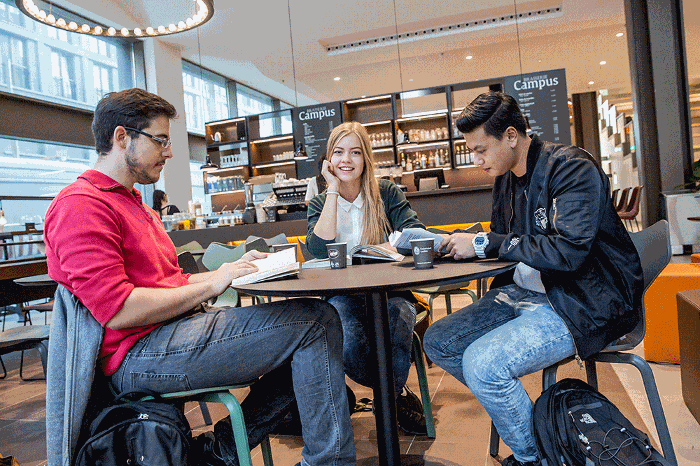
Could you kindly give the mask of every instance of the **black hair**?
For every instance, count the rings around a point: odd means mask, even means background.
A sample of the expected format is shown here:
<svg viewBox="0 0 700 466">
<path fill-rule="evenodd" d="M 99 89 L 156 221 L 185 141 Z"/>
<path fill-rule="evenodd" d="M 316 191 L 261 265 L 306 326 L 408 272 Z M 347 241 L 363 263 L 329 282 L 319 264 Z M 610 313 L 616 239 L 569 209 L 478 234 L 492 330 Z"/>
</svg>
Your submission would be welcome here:
<svg viewBox="0 0 700 466">
<path fill-rule="evenodd" d="M 165 195 L 165 192 L 161 190 L 156 189 L 153 193 L 153 208 L 156 212 L 160 213 L 161 210 L 163 206 L 162 207 L 162 202 Z"/>
<path fill-rule="evenodd" d="M 112 92 L 105 95 L 96 106 L 92 124 L 92 130 L 95 141 L 95 147 L 98 154 L 103 156 L 112 150 L 112 136 L 117 126 L 127 126 L 140 130 L 147 127 L 153 119 L 163 116 L 173 119 L 178 115 L 174 106 L 161 97 L 138 88 L 133 88 L 117 92 Z M 129 131 L 133 138 L 138 137 L 139 133 Z"/>
<path fill-rule="evenodd" d="M 456 125 L 460 132 L 467 134 L 482 126 L 486 134 L 500 140 L 508 127 L 513 127 L 519 134 L 526 135 L 527 123 L 515 99 L 511 96 L 502 92 L 490 91 L 480 95 L 464 108 L 456 121 Z"/>
</svg>

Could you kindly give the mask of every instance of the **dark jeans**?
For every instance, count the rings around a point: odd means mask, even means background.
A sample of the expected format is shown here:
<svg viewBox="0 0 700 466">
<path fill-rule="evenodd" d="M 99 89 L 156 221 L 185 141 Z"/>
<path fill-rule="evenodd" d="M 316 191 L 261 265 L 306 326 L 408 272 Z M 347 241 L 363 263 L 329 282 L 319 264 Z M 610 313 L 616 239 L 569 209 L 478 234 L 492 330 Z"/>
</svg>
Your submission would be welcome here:
<svg viewBox="0 0 700 466">
<path fill-rule="evenodd" d="M 289 380 L 293 383 L 293 393 L 298 401 L 304 443 L 302 465 L 355 465 L 355 455 L 353 433 L 348 410 L 342 359 L 342 330 L 337 313 L 331 305 L 315 299 L 295 299 L 241 308 L 228 308 L 194 315 L 164 324 L 138 341 L 127 355 L 119 370 L 112 377 L 112 382 L 118 390 L 146 388 L 162 393 L 243 383 L 260 378 L 251 388 L 251 393 L 242 404 L 249 432 L 249 442 L 255 446 L 288 409 L 292 397 L 289 388 Z"/>
</svg>

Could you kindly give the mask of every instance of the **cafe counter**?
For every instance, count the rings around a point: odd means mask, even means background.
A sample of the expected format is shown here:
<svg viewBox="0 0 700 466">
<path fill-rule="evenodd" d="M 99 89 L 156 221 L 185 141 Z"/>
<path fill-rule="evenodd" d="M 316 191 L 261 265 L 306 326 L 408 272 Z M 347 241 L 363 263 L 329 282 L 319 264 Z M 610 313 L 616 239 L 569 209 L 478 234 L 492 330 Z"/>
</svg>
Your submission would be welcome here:
<svg viewBox="0 0 700 466">
<path fill-rule="evenodd" d="M 419 219 L 427 226 L 432 226 L 483 221 L 489 221 L 491 217 L 491 185 L 486 185 L 478 186 L 460 187 L 427 191 L 419 191 L 407 192 L 406 196 L 412 207 L 418 214 Z M 226 243 L 233 241 L 244 240 L 250 236 L 270 238 L 284 232 L 285 236 L 303 236 L 307 234 L 307 223 L 305 219 L 264 223 L 244 224 L 202 229 L 173 231 L 168 233 L 176 246 L 181 246 L 191 241 L 197 241 L 204 249 L 212 242 Z"/>
</svg>

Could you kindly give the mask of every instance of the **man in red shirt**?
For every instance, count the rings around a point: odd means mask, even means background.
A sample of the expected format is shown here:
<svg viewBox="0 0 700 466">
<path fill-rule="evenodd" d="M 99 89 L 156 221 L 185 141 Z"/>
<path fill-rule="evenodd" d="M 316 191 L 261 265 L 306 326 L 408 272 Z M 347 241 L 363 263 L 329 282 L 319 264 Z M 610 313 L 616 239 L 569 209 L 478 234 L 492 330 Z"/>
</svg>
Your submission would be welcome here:
<svg viewBox="0 0 700 466">
<path fill-rule="evenodd" d="M 250 261 L 265 255 L 252 250 L 240 260 L 210 272 L 188 276 L 178 267 L 176 251 L 156 212 L 143 203 L 134 183 L 149 184 L 157 181 L 165 163 L 173 156 L 170 146 L 170 120 L 176 117 L 175 108 L 161 97 L 136 88 L 108 94 L 96 106 L 92 128 L 99 156 L 93 170 L 88 170 L 58 195 L 49 208 L 44 222 L 49 275 L 79 298 L 105 330 L 98 363 L 117 391 L 143 387 L 162 393 L 242 383 L 260 378 L 243 404 L 252 447 L 274 426 L 276 413 L 266 412 L 266 404 L 275 397 L 274 386 L 286 373 L 291 373 L 304 433 L 303 465 L 355 464 L 353 436 L 348 411 L 342 359 L 342 335 L 340 321 L 333 307 L 317 299 L 288 300 L 243 308 L 223 308 L 210 313 L 192 311 L 202 303 L 223 293 L 235 278 L 258 270 Z M 222 420 L 215 427 L 216 441 L 206 453 L 204 464 L 237 464 L 229 420 Z"/>
</svg>

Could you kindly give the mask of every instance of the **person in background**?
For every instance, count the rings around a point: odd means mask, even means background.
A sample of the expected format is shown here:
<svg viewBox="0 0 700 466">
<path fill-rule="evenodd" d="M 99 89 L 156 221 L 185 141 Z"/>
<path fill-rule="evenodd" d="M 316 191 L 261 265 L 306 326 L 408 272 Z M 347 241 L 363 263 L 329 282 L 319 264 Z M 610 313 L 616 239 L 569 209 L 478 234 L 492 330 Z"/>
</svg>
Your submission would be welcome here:
<svg viewBox="0 0 700 466">
<path fill-rule="evenodd" d="M 325 178 L 321 174 L 325 157 L 319 156 L 317 160 L 318 168 L 319 175 L 314 176 L 309 180 L 305 197 L 305 204 L 308 206 L 311 199 L 321 193 L 327 188 L 327 184 Z"/>
<path fill-rule="evenodd" d="M 439 246 L 456 259 L 493 258 L 518 263 L 513 271 L 495 278 L 490 291 L 474 304 L 435 321 L 426 332 L 423 343 L 427 356 L 468 387 L 492 419 L 501 437 L 514 453 L 503 461 L 504 466 L 539 465 L 532 420 L 532 403 L 518 378 L 573 356 L 580 362 L 636 327 L 642 295 L 643 275 L 637 251 L 612 204 L 608 179 L 590 155 L 580 148 L 547 142 L 526 134 L 526 122 L 514 98 L 503 93 L 491 91 L 480 95 L 465 108 L 457 120 L 457 127 L 464 135 L 466 144 L 474 153 L 475 164 L 494 177 L 492 213 L 489 233 L 455 233 L 444 239 Z"/>
<path fill-rule="evenodd" d="M 170 122 L 176 115 L 175 107 L 160 97 L 137 88 L 107 94 L 96 106 L 92 128 L 99 156 L 96 165 L 59 193 L 48 209 L 44 231 L 49 275 L 77 297 L 104 328 L 104 337 L 97 364 L 117 392 L 143 387 L 161 393 L 231 385 L 258 379 L 242 404 L 251 448 L 260 442 L 279 421 L 273 408 L 294 402 L 293 398 L 281 400 L 278 391 L 279 380 L 289 380 L 298 404 L 303 430 L 302 465 L 355 465 L 353 431 L 348 410 L 342 359 L 342 330 L 336 309 L 319 299 L 286 300 L 243 308 L 220 308 L 203 313 L 201 304 L 227 290 L 233 279 L 258 270 L 250 261 L 267 255 L 251 250 L 238 261 L 222 265 L 218 270 L 192 275 L 184 274 L 177 261 L 176 251 L 156 213 L 143 203 L 134 183 L 155 184 L 166 162 L 173 156 L 170 146 Z M 196 438 L 198 465 L 234 465 L 238 463 L 229 418 L 216 423 L 213 438 L 209 432 Z"/>
<path fill-rule="evenodd" d="M 162 219 L 162 215 L 172 215 L 181 211 L 174 205 L 168 204 L 168 196 L 164 191 L 156 189 L 153 194 L 153 210 L 155 210 Z"/>
<path fill-rule="evenodd" d="M 327 184 L 327 190 L 310 200 L 307 216 L 308 222 L 307 248 L 317 258 L 328 258 L 326 244 L 346 241 L 348 251 L 358 244 L 379 245 L 391 248 L 387 242 L 389 233 L 411 227 L 425 228 L 411 208 L 402 191 L 393 183 L 387 180 L 377 180 L 374 175 L 374 161 L 368 133 L 359 122 L 346 122 L 333 129 L 328 140 L 326 154 L 322 162 L 321 174 Z M 411 347 L 416 315 L 415 300 L 411 292 L 390 293 L 388 305 L 394 376 L 397 399 L 397 417 L 400 428 L 411 434 L 426 435 L 426 430 L 422 404 L 416 395 L 405 386 L 411 362 Z M 344 364 L 347 375 L 356 382 L 369 387 L 374 385 L 375 359 L 371 353 L 365 326 L 367 311 L 364 296 L 334 296 L 328 300 L 338 311 L 343 327 Z"/>
</svg>

